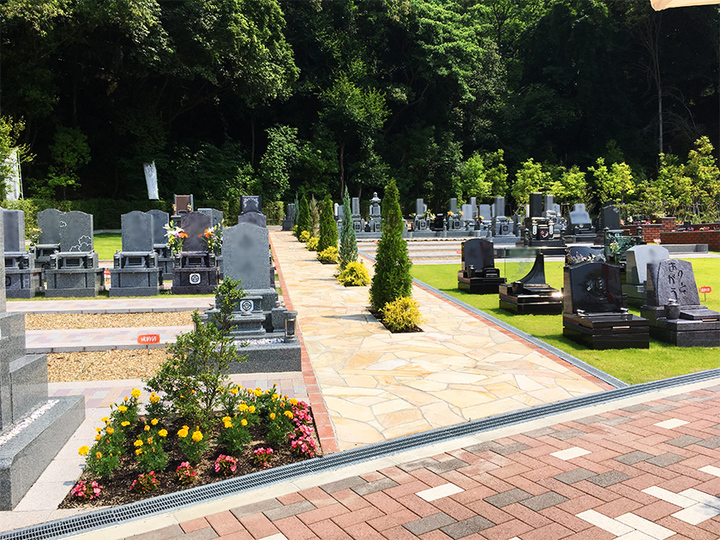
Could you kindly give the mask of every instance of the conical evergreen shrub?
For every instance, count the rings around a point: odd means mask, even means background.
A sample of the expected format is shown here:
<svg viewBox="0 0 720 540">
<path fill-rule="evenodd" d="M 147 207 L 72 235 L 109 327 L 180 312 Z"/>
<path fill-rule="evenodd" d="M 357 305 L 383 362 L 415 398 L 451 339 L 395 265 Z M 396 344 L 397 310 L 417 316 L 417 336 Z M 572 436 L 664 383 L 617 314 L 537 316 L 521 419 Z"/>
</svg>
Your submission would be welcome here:
<svg viewBox="0 0 720 540">
<path fill-rule="evenodd" d="M 358 260 L 358 256 L 356 235 L 353 228 L 351 212 L 351 205 L 349 196 L 346 189 L 343 201 L 343 215 L 340 234 L 340 245 L 338 257 L 339 266 L 342 272 L 350 262 L 354 262 Z"/>
<path fill-rule="evenodd" d="M 309 205 L 310 227 L 309 231 L 312 237 L 318 237 L 319 232 L 319 228 L 320 214 L 316 199 L 313 194 L 310 200 Z"/>
<path fill-rule="evenodd" d="M 334 205 L 330 195 L 327 195 L 324 200 L 320 203 L 321 209 L 319 232 L 318 252 L 322 252 L 329 247 L 333 247 L 337 249 L 338 243 L 338 236 L 337 225 L 334 216 Z"/>
<path fill-rule="evenodd" d="M 382 236 L 379 242 L 376 255 L 375 272 L 370 290 L 370 299 L 372 311 L 379 312 L 388 303 L 398 298 L 411 296 L 412 286 L 412 278 L 410 274 L 411 262 L 408 255 L 407 242 L 401 237 L 405 227 L 399 202 L 399 194 L 395 181 L 391 180 L 387 186 L 382 204 Z"/>
<path fill-rule="evenodd" d="M 298 239 L 304 230 L 305 231 L 311 234 L 311 227 L 309 207 L 308 200 L 304 194 L 301 199 L 300 199 L 296 222 L 297 226 L 296 232 Z"/>
</svg>

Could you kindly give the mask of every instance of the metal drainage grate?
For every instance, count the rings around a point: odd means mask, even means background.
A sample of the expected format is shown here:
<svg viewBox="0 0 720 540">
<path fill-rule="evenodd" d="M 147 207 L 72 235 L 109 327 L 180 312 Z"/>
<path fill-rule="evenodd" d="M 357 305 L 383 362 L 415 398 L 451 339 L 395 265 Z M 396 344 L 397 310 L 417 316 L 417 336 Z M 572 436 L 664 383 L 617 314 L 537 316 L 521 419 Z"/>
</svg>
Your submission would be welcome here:
<svg viewBox="0 0 720 540">
<path fill-rule="evenodd" d="M 720 368 L 663 380 L 625 387 L 513 412 L 389 440 L 363 447 L 222 481 L 113 508 L 96 511 L 0 534 L 0 540 L 28 540 L 57 538 L 112 525 L 117 525 L 124 522 L 247 491 L 258 487 L 298 478 L 310 474 L 335 470 L 343 466 L 370 460 L 460 437 L 485 432 L 595 405 L 607 403 L 659 390 L 720 378 Z"/>
</svg>

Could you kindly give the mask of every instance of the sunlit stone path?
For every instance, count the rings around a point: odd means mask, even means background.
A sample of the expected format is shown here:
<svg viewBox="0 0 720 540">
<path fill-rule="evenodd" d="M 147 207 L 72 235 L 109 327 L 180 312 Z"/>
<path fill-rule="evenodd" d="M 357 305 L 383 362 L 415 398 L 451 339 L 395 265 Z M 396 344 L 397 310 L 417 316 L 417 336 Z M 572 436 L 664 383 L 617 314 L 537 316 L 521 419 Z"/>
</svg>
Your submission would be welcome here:
<svg viewBox="0 0 720 540">
<path fill-rule="evenodd" d="M 305 344 L 341 450 L 413 433 L 586 394 L 602 391 L 607 386 L 564 362 L 532 347 L 529 343 L 510 335 L 415 285 L 412 294 L 419 300 L 425 322 L 421 325 L 423 333 L 392 334 L 368 312 L 368 287 L 342 287 L 333 276 L 335 266 L 318 263 L 315 252 L 310 252 L 288 232 L 271 231 L 272 244 L 293 308 L 298 311 L 298 319 Z"/>
</svg>

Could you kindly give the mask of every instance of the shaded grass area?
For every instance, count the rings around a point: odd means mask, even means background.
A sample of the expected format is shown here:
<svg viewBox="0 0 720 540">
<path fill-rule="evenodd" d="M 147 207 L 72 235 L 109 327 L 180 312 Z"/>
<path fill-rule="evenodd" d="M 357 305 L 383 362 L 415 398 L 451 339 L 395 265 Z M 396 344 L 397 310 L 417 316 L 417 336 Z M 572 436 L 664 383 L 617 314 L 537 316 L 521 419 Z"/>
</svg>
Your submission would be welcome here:
<svg viewBox="0 0 720 540">
<path fill-rule="evenodd" d="M 457 289 L 457 272 L 461 269 L 459 264 L 446 265 L 416 265 L 412 267 L 412 275 L 416 278 L 551 345 L 568 353 L 629 384 L 636 384 L 720 367 L 720 348 L 680 348 L 651 339 L 649 349 L 630 349 L 595 351 L 562 337 L 562 315 L 518 315 L 499 309 L 498 295 L 473 295 Z M 698 286 L 712 286 L 712 294 L 700 295 L 701 303 L 712 309 L 720 311 L 720 259 L 689 259 L 693 266 Z M 551 286 L 560 289 L 562 285 L 563 262 L 548 260 L 545 264 L 546 279 Z M 519 270 L 506 265 L 502 260 L 496 263 L 502 275 L 513 274 Z M 631 309 L 633 313 L 639 315 L 639 311 Z"/>
<path fill-rule="evenodd" d="M 100 260 L 112 260 L 115 252 L 121 249 L 122 245 L 121 234 L 117 233 L 103 233 L 94 235 L 94 248 L 97 253 Z"/>
</svg>

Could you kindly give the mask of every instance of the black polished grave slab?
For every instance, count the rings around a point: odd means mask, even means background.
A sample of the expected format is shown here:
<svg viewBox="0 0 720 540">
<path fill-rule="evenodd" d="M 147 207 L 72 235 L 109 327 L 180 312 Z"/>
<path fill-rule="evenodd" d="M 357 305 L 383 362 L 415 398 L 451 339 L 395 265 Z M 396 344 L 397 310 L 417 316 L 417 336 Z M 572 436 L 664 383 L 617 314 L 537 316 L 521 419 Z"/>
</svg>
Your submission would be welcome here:
<svg viewBox="0 0 720 540">
<path fill-rule="evenodd" d="M 579 264 L 564 266 L 564 295 L 563 336 L 593 349 L 649 348 L 649 324 L 647 319 L 630 314 L 624 306 L 621 287 L 620 267 L 598 262 L 583 262 Z"/>
<path fill-rule="evenodd" d="M 458 273 L 458 289 L 467 291 L 472 294 L 495 294 L 499 292 L 499 285 L 505 283 L 506 279 L 500 276 L 499 271 L 494 264 L 493 242 L 483 238 L 467 240 L 462 245 L 462 268 Z"/>
<path fill-rule="evenodd" d="M 544 257 L 543 253 L 537 253 L 531 270 L 522 278 L 513 282 L 499 285 L 499 307 L 516 314 L 559 314 L 563 312 L 563 297 L 560 291 L 549 286 L 546 282 L 544 268 Z"/>
<path fill-rule="evenodd" d="M 646 286 L 648 303 L 641 308 L 641 314 L 650 321 L 650 331 L 653 338 L 682 347 L 720 347 L 720 313 L 701 305 L 691 262 L 682 260 L 669 259 L 647 265 L 647 279 Z"/>
</svg>

